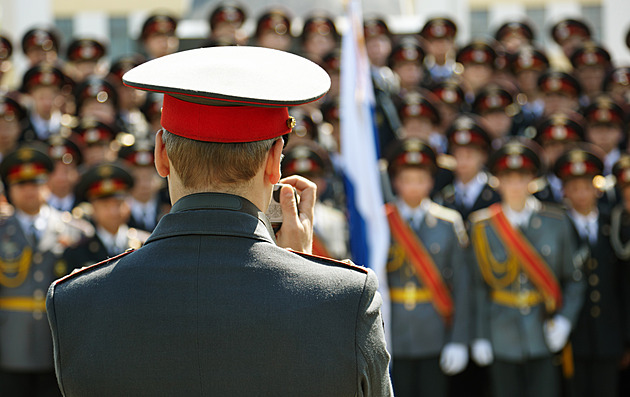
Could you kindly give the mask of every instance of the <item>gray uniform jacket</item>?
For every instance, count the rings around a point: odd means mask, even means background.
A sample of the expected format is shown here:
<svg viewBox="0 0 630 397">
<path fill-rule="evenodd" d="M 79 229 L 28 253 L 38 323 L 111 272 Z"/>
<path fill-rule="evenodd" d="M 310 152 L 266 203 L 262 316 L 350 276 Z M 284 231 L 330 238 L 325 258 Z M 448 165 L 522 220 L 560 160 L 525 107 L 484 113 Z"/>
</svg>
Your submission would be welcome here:
<svg viewBox="0 0 630 397">
<path fill-rule="evenodd" d="M 437 357 L 445 344 L 451 342 L 468 344 L 470 334 L 469 321 L 470 309 L 470 266 L 474 266 L 474 262 L 467 252 L 468 240 L 461 217 L 458 212 L 431 202 L 420 226 L 415 232 L 434 262 L 451 293 L 455 309 L 451 324 L 447 325 L 430 300 L 420 297 L 426 288 L 417 275 L 414 267 L 408 260 L 401 247 L 396 243 L 391 245 L 388 266 L 388 278 L 392 308 L 392 355 L 396 358 L 426 358 Z M 416 293 L 417 299 L 408 299 Z"/>
<path fill-rule="evenodd" d="M 237 196 L 214 193 L 202 193 L 183 197 L 161 220 L 146 244 L 137 251 L 85 269 L 53 284 L 48 292 L 47 307 L 55 348 L 55 366 L 60 387 L 65 396 L 249 396 L 253 395 L 348 396 L 390 396 L 391 392 L 388 370 L 389 356 L 386 350 L 376 277 L 374 272 L 343 263 L 296 254 L 276 246 L 266 219 L 252 203 Z"/>
<path fill-rule="evenodd" d="M 495 358 L 505 361 L 522 362 L 531 359 L 549 357 L 551 353 L 544 339 L 543 328 L 544 321 L 554 315 L 546 312 L 545 305 L 539 300 L 528 301 L 525 297 L 537 295 L 538 289 L 529 279 L 519 263 L 516 272 L 510 276 L 501 265 L 497 265 L 494 274 L 498 281 L 496 286 L 489 285 L 477 267 L 476 278 L 476 337 L 491 340 Z M 586 286 L 582 271 L 583 258 L 578 250 L 570 219 L 561 208 L 555 205 L 541 203 L 536 200 L 536 209 L 530 217 L 528 225 L 521 228 L 521 232 L 529 242 L 545 261 L 556 277 L 562 289 L 562 306 L 556 312 L 565 317 L 575 326 L 583 302 Z M 488 245 L 488 250 L 498 263 L 505 263 L 507 256 L 507 251 L 489 219 L 490 211 L 486 209 L 471 214 L 472 227 L 471 238 L 472 244 L 481 244 L 475 231 L 480 226 Z M 505 296 L 512 298 L 513 302 L 506 302 Z"/>
<path fill-rule="evenodd" d="M 51 283 L 56 279 L 67 274 L 68 268 L 62 260 L 62 254 L 67 246 L 77 241 L 86 233 L 93 232 L 90 225 L 85 222 L 73 220 L 69 213 L 62 213 L 45 205 L 41 210 L 42 215 L 46 220 L 46 227 L 41 233 L 36 246 L 26 235 L 15 215 L 8 216 L 4 214 L 0 220 L 0 364 L 3 369 L 14 371 L 28 371 L 37 372 L 53 370 L 53 349 L 50 331 L 46 317 L 45 306 L 46 291 Z"/>
</svg>

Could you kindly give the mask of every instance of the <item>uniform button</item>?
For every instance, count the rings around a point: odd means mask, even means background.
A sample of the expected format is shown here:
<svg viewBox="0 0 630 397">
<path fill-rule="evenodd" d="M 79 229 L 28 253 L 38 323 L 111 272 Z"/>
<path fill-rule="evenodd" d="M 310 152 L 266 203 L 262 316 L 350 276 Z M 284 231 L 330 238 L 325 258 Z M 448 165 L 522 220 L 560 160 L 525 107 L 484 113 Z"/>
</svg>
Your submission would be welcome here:
<svg viewBox="0 0 630 397">
<path fill-rule="evenodd" d="M 440 252 L 441 248 L 439 244 L 438 243 L 434 243 L 430 245 L 430 250 L 432 254 L 438 254 Z"/>
<path fill-rule="evenodd" d="M 38 270 L 34 272 L 33 276 L 35 281 L 38 282 L 42 282 L 44 278 L 44 273 L 40 270 Z"/>
<path fill-rule="evenodd" d="M 542 226 L 542 222 L 540 218 L 536 217 L 532 219 L 531 224 L 532 228 L 534 229 L 538 229 Z"/>
<path fill-rule="evenodd" d="M 526 315 L 530 314 L 531 310 L 532 309 L 528 306 L 523 306 L 520 308 L 520 312 L 522 315 Z"/>
<path fill-rule="evenodd" d="M 427 217 L 426 215 L 426 223 L 429 228 L 432 228 L 436 226 L 437 224 L 437 219 L 432 216 L 428 215 Z"/>
<path fill-rule="evenodd" d="M 573 277 L 575 281 L 577 281 L 581 280 L 582 276 L 582 272 L 579 270 L 575 270 L 573 273 Z"/>
<path fill-rule="evenodd" d="M 98 252 L 99 248 L 99 246 L 98 242 L 94 241 L 89 244 L 88 248 L 90 251 L 90 252 L 94 253 Z"/>
<path fill-rule="evenodd" d="M 541 249 L 541 253 L 545 256 L 549 256 L 551 253 L 551 249 L 549 245 L 543 245 Z"/>
<path fill-rule="evenodd" d="M 599 283 L 599 277 L 595 274 L 591 274 L 588 278 L 588 283 L 592 286 L 597 286 Z"/>
<path fill-rule="evenodd" d="M 601 310 L 599 306 L 592 306 L 590 312 L 592 317 L 595 318 L 599 317 L 601 313 Z"/>
<path fill-rule="evenodd" d="M 592 302 L 596 303 L 600 301 L 601 297 L 601 295 L 599 291 L 597 290 L 593 290 L 590 294 L 590 298 Z"/>
<path fill-rule="evenodd" d="M 592 259 L 588 261 L 587 265 L 590 270 L 593 270 L 597 269 L 598 265 L 598 263 L 596 259 Z"/>
<path fill-rule="evenodd" d="M 43 255 L 40 253 L 38 252 L 33 255 L 33 260 L 32 260 L 34 264 L 41 264 L 43 260 Z"/>
<path fill-rule="evenodd" d="M 43 290 L 40 289 L 36 289 L 33 294 L 33 298 L 36 300 L 40 300 L 40 301 L 44 299 L 44 294 Z"/>
</svg>

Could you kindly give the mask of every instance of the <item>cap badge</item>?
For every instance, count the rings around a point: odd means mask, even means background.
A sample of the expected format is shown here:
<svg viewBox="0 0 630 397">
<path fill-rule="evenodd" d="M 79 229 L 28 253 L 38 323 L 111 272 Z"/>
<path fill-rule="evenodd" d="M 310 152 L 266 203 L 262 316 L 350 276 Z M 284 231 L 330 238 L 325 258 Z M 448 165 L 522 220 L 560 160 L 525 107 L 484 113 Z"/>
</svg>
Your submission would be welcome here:
<svg viewBox="0 0 630 397">
<path fill-rule="evenodd" d="M 570 167 L 570 171 L 572 175 L 584 175 L 586 171 L 586 163 L 582 161 L 577 161 L 579 162 L 573 162 Z"/>
<path fill-rule="evenodd" d="M 106 178 L 112 176 L 114 172 L 113 168 L 109 166 L 104 166 L 100 168 L 99 172 L 99 176 Z"/>
<path fill-rule="evenodd" d="M 568 132 L 565 126 L 553 126 L 551 130 L 551 135 L 553 139 L 558 140 L 563 140 L 567 138 L 568 134 Z"/>
<path fill-rule="evenodd" d="M 404 159 L 406 164 L 421 164 L 423 161 L 423 155 L 422 153 L 413 151 L 414 152 L 409 152 L 405 155 Z"/>
<path fill-rule="evenodd" d="M 509 169 L 518 169 L 522 167 L 524 162 L 523 157 L 519 154 L 512 154 L 507 157 L 506 164 Z"/>
<path fill-rule="evenodd" d="M 486 52 L 482 50 L 474 50 L 472 54 L 472 60 L 477 63 L 484 63 L 488 60 L 488 56 Z"/>
<path fill-rule="evenodd" d="M 289 119 L 287 119 L 287 126 L 291 129 L 293 129 L 296 125 L 297 124 L 296 120 L 293 116 L 289 116 Z"/>
<path fill-rule="evenodd" d="M 466 145 L 470 143 L 472 138 L 470 132 L 468 131 L 458 131 L 455 135 L 455 142 L 459 145 Z"/>
</svg>

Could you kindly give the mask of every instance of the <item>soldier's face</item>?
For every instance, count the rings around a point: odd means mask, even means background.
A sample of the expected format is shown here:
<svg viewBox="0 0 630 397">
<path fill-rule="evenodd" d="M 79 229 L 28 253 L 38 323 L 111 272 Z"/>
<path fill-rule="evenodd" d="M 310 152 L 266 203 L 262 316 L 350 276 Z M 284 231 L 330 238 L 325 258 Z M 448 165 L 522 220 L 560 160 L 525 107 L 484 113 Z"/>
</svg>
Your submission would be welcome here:
<svg viewBox="0 0 630 397">
<path fill-rule="evenodd" d="M 487 158 L 485 151 L 473 146 L 460 146 L 456 145 L 453 150 L 453 155 L 456 160 L 456 165 L 455 172 L 458 178 L 465 183 L 469 181 L 480 172 L 486 162 Z"/>
<path fill-rule="evenodd" d="M 586 134 L 587 141 L 588 141 L 598 146 L 606 153 L 608 153 L 617 147 L 623 137 L 623 134 L 620 127 L 610 124 L 590 124 L 587 129 Z"/>
<path fill-rule="evenodd" d="M 43 202 L 43 191 L 44 189 L 42 184 L 34 182 L 27 182 L 23 183 L 17 183 L 10 186 L 9 195 L 11 202 L 15 207 L 16 209 L 20 210 L 29 215 L 34 215 L 38 213 Z"/>
<path fill-rule="evenodd" d="M 529 184 L 535 179 L 533 174 L 520 171 L 505 171 L 498 174 L 497 176 L 499 183 L 498 189 L 503 201 L 519 203 L 517 202 L 523 202 L 529 195 Z"/>
<path fill-rule="evenodd" d="M 564 194 L 571 206 L 573 208 L 578 212 L 584 214 L 590 213 L 596 206 L 598 195 L 598 191 L 593 184 L 592 178 L 588 177 L 582 177 L 578 178 L 573 178 L 564 182 L 563 187 Z"/>
<path fill-rule="evenodd" d="M 413 167 L 406 167 L 399 170 L 395 176 L 393 182 L 393 186 L 399 198 L 403 200 L 408 205 L 413 208 L 417 207 L 421 202 L 421 201 L 429 196 L 434 184 L 433 176 L 429 171 L 423 168 Z"/>
<path fill-rule="evenodd" d="M 120 226 L 124 224 L 128 221 L 130 214 L 130 209 L 125 199 L 120 197 L 108 197 L 97 199 L 92 201 L 93 211 L 93 218 L 96 224 L 102 227 L 110 233 L 115 234 Z"/>
</svg>

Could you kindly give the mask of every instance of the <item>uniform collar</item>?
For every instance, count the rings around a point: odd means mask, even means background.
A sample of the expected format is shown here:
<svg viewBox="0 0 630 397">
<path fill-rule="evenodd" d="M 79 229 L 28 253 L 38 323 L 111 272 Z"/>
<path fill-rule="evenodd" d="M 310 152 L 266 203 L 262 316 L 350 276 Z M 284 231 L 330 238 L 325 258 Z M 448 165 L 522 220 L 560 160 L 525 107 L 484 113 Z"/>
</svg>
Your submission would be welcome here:
<svg viewBox="0 0 630 397">
<path fill-rule="evenodd" d="M 532 214 L 539 211 L 541 205 L 539 201 L 532 196 L 531 196 L 526 200 L 524 208 L 520 211 L 516 211 L 512 210 L 508 205 L 503 204 L 503 211 L 508 220 L 513 227 L 527 227 Z"/>
</svg>

